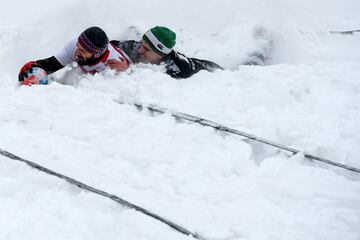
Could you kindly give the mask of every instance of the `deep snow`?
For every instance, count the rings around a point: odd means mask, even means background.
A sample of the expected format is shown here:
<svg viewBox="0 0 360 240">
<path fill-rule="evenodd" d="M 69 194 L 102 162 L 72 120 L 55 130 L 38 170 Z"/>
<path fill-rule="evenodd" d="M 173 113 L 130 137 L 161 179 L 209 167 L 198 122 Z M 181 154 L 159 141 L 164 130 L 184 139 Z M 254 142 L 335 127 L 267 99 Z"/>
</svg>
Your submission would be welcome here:
<svg viewBox="0 0 360 240">
<path fill-rule="evenodd" d="M 359 176 L 305 160 L 300 154 L 289 158 L 283 153 L 259 144 L 250 144 L 239 137 L 220 134 L 209 128 L 178 122 L 168 115 L 154 115 L 146 111 L 141 112 L 127 103 L 135 102 L 154 103 L 168 108 L 201 116 L 247 132 L 339 162 L 360 168 L 360 95 L 360 50 L 359 46 L 360 34 L 346 36 L 329 34 L 330 30 L 360 29 L 359 2 L 354 0 L 340 1 L 278 1 L 200 0 L 189 3 L 177 0 L 170 3 L 162 0 L 148 1 L 104 1 L 101 6 L 98 1 L 20 1 L 3 3 L 0 22 L 0 147 L 28 159 L 124 198 L 146 208 L 210 239 L 360 239 L 360 189 Z M 122 207 L 110 201 L 78 189 L 64 182 L 0 156 L 0 239 L 186 239 L 186 237 L 144 215 Z M 177 50 L 191 56 L 214 60 L 228 69 L 212 73 L 202 72 L 189 79 L 178 81 L 166 76 L 160 67 L 141 65 L 119 75 L 108 72 L 94 76 L 73 77 L 76 86 L 53 83 L 47 86 L 17 87 L 17 73 L 22 64 L 29 60 L 48 57 L 60 50 L 64 43 L 92 24 L 103 27 L 111 38 L 122 39 L 139 37 L 131 27 L 141 33 L 154 25 L 168 25 L 178 33 Z M 269 66 L 240 66 L 249 53 L 262 47 L 263 41 L 254 39 L 253 32 L 259 26 L 265 27 L 274 42 Z M 61 80 L 65 77 L 63 71 L 55 75 Z"/>
</svg>

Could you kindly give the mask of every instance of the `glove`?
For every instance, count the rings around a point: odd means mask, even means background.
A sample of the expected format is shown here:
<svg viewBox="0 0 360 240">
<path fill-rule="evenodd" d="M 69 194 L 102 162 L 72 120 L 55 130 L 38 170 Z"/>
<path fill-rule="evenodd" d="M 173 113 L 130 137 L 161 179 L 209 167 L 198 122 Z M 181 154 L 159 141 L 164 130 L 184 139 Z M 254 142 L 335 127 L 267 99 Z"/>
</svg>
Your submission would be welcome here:
<svg viewBox="0 0 360 240">
<path fill-rule="evenodd" d="M 39 64 L 35 61 L 29 61 L 31 62 L 27 62 L 20 70 L 18 77 L 19 82 L 23 82 L 25 78 L 27 78 L 30 73 L 31 75 L 34 67 L 39 67 Z"/>
</svg>

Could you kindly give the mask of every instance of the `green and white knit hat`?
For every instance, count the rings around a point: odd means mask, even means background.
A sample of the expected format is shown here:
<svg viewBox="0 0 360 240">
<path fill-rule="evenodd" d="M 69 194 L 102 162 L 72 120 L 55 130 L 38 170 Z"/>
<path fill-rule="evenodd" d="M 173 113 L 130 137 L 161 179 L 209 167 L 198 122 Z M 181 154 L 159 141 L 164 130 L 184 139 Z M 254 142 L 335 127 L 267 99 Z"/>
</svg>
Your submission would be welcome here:
<svg viewBox="0 0 360 240">
<path fill-rule="evenodd" d="M 165 55 L 169 54 L 172 50 L 176 42 L 176 33 L 171 30 L 165 27 L 161 26 L 157 26 L 152 28 L 143 35 L 143 39 L 151 48 L 153 50 L 160 55 Z"/>
</svg>

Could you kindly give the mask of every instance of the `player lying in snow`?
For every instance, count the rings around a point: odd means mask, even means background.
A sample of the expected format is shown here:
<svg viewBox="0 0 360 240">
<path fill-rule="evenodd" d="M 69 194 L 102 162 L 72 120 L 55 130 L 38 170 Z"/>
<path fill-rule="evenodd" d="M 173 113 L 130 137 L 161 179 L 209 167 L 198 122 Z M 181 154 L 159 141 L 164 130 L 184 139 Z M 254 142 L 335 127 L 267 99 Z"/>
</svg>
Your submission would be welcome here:
<svg viewBox="0 0 360 240">
<path fill-rule="evenodd" d="M 76 62 L 84 72 L 91 73 L 99 72 L 108 67 L 117 71 L 123 71 L 127 69 L 131 63 L 139 63 L 164 64 L 166 69 L 166 73 L 175 78 L 187 78 L 202 70 L 212 71 L 216 69 L 224 69 L 215 63 L 206 60 L 202 60 L 194 58 L 189 58 L 184 55 L 173 50 L 176 40 L 176 34 L 171 30 L 165 27 L 156 26 L 145 33 L 142 40 L 138 42 L 133 40 L 121 42 L 114 40 L 109 43 L 108 39 L 104 31 L 96 26 L 85 30 L 77 39 L 70 41 L 59 54 L 45 59 L 27 62 L 21 69 L 19 75 L 19 80 L 22 85 L 41 84 L 47 84 L 47 79 L 43 82 L 39 81 L 39 78 L 34 77 L 33 70 L 37 71 L 39 68 L 44 70 L 46 74 L 50 74 L 62 68 L 71 63 Z"/>
<path fill-rule="evenodd" d="M 217 69 L 224 69 L 215 63 L 210 61 L 193 58 L 189 58 L 184 55 L 173 50 L 176 42 L 176 34 L 168 28 L 161 26 L 156 26 L 147 31 L 143 36 L 141 41 L 127 40 L 129 41 L 119 41 L 115 40 L 109 41 L 123 51 L 129 56 L 133 63 L 138 63 L 140 62 L 144 63 L 159 64 L 163 63 L 165 65 L 166 73 L 175 78 L 186 78 L 191 76 L 201 70 L 213 71 Z"/>
<path fill-rule="evenodd" d="M 186 78 L 191 76 L 201 70 L 213 71 L 217 69 L 224 69 L 216 63 L 207 60 L 203 60 L 195 58 L 190 58 L 180 53 L 173 50 L 173 48 L 176 42 L 176 34 L 168 28 L 161 26 L 156 26 L 147 31 L 142 37 L 141 41 L 130 40 L 126 41 L 121 41 L 115 40 L 109 41 L 128 55 L 133 63 L 143 62 L 141 63 L 163 64 L 165 65 L 166 73 L 175 78 Z M 249 53 L 246 59 L 240 65 L 265 65 L 269 60 L 268 56 L 269 56 L 273 43 L 266 29 L 261 26 L 259 26 L 254 29 L 254 40 L 256 41 L 260 40 L 261 44 L 258 49 Z"/>
<path fill-rule="evenodd" d="M 53 73 L 63 68 L 67 65 L 76 62 L 78 65 L 84 72 L 93 74 L 102 71 L 107 67 L 119 71 L 123 71 L 127 69 L 131 60 L 126 55 L 124 52 L 113 46 L 109 42 L 109 40 L 105 32 L 100 27 L 90 27 L 80 34 L 79 38 L 73 40 L 66 44 L 62 51 L 56 55 L 45 59 L 35 61 L 31 61 L 25 64 L 21 69 L 18 78 L 22 85 L 43 84 L 47 84 L 47 79 L 42 82 L 40 77 L 34 77 L 33 71 L 43 70 L 45 71 L 45 75 Z"/>
</svg>

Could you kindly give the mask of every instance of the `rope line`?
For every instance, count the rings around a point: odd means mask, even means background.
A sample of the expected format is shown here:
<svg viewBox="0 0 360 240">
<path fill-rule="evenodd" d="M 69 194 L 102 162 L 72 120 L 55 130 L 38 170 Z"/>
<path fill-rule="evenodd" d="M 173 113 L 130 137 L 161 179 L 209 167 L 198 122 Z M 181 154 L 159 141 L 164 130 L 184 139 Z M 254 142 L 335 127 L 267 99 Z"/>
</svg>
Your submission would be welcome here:
<svg viewBox="0 0 360 240">
<path fill-rule="evenodd" d="M 348 35 L 352 35 L 357 32 L 360 32 L 360 30 L 350 30 L 348 31 L 330 31 L 331 34 L 341 34 Z"/>
<path fill-rule="evenodd" d="M 153 112 L 162 113 L 162 114 L 167 113 L 176 118 L 196 123 L 205 126 L 213 128 L 220 131 L 225 132 L 232 134 L 241 136 L 257 142 L 259 142 L 280 149 L 290 152 L 294 154 L 301 153 L 307 158 L 334 166 L 340 168 L 348 170 L 356 173 L 360 173 L 360 169 L 344 164 L 339 163 L 323 158 L 292 148 L 285 146 L 275 142 L 258 137 L 254 135 L 221 125 L 221 124 L 209 120 L 185 113 L 172 111 L 164 107 L 159 106 L 154 104 L 145 105 L 140 103 L 133 103 L 137 108 L 141 110 L 145 108 Z"/>
<path fill-rule="evenodd" d="M 72 178 L 44 167 L 34 162 L 24 159 L 4 150 L 0 149 L 0 154 L 10 159 L 18 161 L 25 163 L 31 167 L 36 169 L 47 174 L 51 175 L 66 181 L 71 184 L 76 186 L 80 188 L 96 194 L 110 199 L 124 206 L 137 211 L 148 216 L 157 220 L 165 224 L 178 232 L 188 236 L 190 236 L 196 239 L 203 240 L 207 240 L 198 234 L 191 231 L 169 220 L 164 218 L 141 207 L 127 201 L 113 194 L 111 194 L 76 180 Z"/>
</svg>

